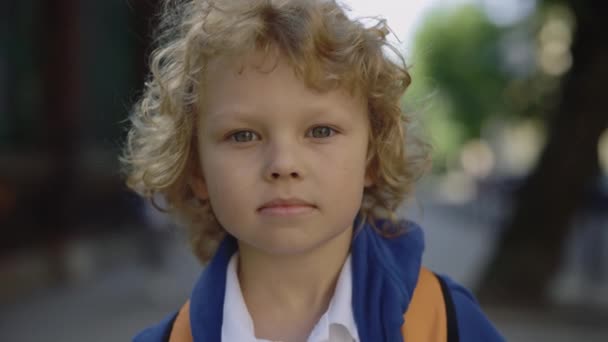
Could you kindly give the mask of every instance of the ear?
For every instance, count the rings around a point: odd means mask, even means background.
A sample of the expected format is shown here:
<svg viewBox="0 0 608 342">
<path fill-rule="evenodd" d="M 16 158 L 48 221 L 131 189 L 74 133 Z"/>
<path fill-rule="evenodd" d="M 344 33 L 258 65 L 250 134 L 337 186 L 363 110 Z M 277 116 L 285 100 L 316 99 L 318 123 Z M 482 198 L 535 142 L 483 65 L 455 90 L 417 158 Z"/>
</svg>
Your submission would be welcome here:
<svg viewBox="0 0 608 342">
<path fill-rule="evenodd" d="M 366 167 L 366 169 L 364 177 L 364 187 L 369 187 L 375 184 L 375 177 L 376 173 L 372 166 L 371 167 L 371 163 L 369 163 Z"/>
<path fill-rule="evenodd" d="M 366 172 L 364 181 L 364 185 L 365 187 L 369 187 L 375 184 L 372 177 L 370 173 L 368 172 Z"/>
<path fill-rule="evenodd" d="M 190 185 L 196 197 L 201 200 L 207 200 L 208 198 L 208 193 L 206 184 L 202 178 L 200 177 L 193 177 L 190 183 Z"/>
<path fill-rule="evenodd" d="M 373 165 L 373 161 L 369 156 L 369 150 L 368 152 L 365 172 L 364 179 L 364 187 L 369 187 L 375 184 L 376 173 Z"/>
<path fill-rule="evenodd" d="M 200 200 L 207 200 L 208 198 L 208 189 L 205 181 L 200 171 L 196 171 L 198 172 L 194 172 L 189 183 L 192 190 L 196 197 Z"/>
</svg>

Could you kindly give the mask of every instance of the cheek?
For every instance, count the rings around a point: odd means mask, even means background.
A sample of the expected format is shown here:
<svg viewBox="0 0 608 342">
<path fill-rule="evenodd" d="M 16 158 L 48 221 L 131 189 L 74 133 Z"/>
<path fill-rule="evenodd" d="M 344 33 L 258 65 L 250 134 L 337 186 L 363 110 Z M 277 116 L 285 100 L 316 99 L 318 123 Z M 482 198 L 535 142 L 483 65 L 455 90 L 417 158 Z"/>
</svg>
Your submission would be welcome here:
<svg viewBox="0 0 608 342">
<path fill-rule="evenodd" d="M 322 169 L 319 175 L 323 179 L 324 188 L 336 190 L 330 196 L 338 196 L 346 198 L 346 196 L 353 196 L 357 197 L 362 192 L 365 185 L 365 165 L 366 159 L 365 153 L 362 148 L 352 148 L 348 149 L 343 149 L 341 153 L 333 154 L 333 159 L 320 162 Z"/>
<path fill-rule="evenodd" d="M 221 197 L 225 191 L 234 191 L 235 188 L 244 192 L 248 190 L 257 179 L 253 179 L 257 173 L 259 166 L 254 159 L 246 156 L 230 155 L 223 153 L 215 153 L 215 155 L 211 155 L 204 168 L 205 173 L 208 177 L 209 187 L 214 187 Z"/>
<path fill-rule="evenodd" d="M 207 154 L 207 158 L 203 158 L 203 170 L 208 189 L 209 189 L 210 196 L 217 198 L 219 193 L 227 190 L 226 187 L 232 184 L 232 178 L 234 178 L 230 166 L 226 165 L 226 161 L 218 158 L 212 154 Z"/>
<path fill-rule="evenodd" d="M 230 220 L 230 216 L 234 216 L 234 210 L 238 210 L 238 208 L 248 208 L 251 186 L 251 174 L 252 170 L 242 165 L 237 158 L 229 158 L 221 153 L 217 152 L 209 152 L 203 160 L 203 170 L 208 189 L 210 202 L 215 214 L 222 224 L 226 224 L 226 219 Z"/>
<path fill-rule="evenodd" d="M 334 166 L 338 172 L 344 173 L 344 176 L 348 176 L 351 180 L 354 178 L 364 177 L 365 172 L 367 152 L 366 145 L 362 144 L 358 141 L 342 149 L 340 153 L 336 153 L 330 165 Z"/>
</svg>

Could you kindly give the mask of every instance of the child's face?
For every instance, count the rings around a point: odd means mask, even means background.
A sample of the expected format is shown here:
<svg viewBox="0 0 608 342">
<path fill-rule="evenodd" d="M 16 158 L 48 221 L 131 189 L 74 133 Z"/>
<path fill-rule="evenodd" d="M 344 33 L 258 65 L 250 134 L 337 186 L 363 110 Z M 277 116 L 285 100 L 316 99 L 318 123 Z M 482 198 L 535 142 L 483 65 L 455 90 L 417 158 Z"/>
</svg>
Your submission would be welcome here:
<svg viewBox="0 0 608 342">
<path fill-rule="evenodd" d="M 276 254 L 293 254 L 309 251 L 326 243 L 352 227 L 353 220 L 361 204 L 364 186 L 372 184 L 366 175 L 366 159 L 369 126 L 367 109 L 364 101 L 337 90 L 322 94 L 310 90 L 295 75 L 290 67 L 280 57 L 276 69 L 268 72 L 277 60 L 264 60 L 257 54 L 233 63 L 217 60 L 209 65 L 209 72 L 204 81 L 207 87 L 203 95 L 205 99 L 197 127 L 201 177 L 195 177 L 192 183 L 197 197 L 210 200 L 212 209 L 221 225 L 242 243 L 267 253 Z M 278 199 L 296 198 L 310 203 L 312 207 L 292 208 L 293 212 L 260 209 L 266 202 Z M 262 72 L 254 67 L 260 65 L 260 61 L 264 62 Z"/>
</svg>

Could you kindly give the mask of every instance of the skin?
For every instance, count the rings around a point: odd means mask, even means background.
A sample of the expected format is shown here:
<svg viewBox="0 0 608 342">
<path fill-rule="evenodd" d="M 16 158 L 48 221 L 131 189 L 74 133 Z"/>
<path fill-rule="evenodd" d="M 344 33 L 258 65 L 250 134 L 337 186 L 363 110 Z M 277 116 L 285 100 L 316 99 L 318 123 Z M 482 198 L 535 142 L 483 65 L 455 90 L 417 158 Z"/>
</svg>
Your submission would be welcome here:
<svg viewBox="0 0 608 342">
<path fill-rule="evenodd" d="M 202 200 L 208 199 L 218 220 L 227 231 L 238 239 L 239 249 L 238 275 L 244 299 L 255 326 L 255 337 L 283 341 L 305 341 L 314 326 L 329 305 L 339 273 L 349 252 L 353 229 L 352 223 L 361 205 L 364 187 L 373 184 L 366 171 L 369 124 L 366 102 L 341 90 L 319 93 L 307 88 L 282 57 L 266 58 L 257 53 L 238 59 L 218 59 L 211 62 L 204 82 L 207 86 L 201 95 L 201 113 L 197 127 L 200 174 L 194 177 L 191 183 L 195 194 Z M 265 202 L 277 198 L 296 197 L 313 204 L 302 213 L 291 215 L 271 215 L 258 210 Z"/>
</svg>

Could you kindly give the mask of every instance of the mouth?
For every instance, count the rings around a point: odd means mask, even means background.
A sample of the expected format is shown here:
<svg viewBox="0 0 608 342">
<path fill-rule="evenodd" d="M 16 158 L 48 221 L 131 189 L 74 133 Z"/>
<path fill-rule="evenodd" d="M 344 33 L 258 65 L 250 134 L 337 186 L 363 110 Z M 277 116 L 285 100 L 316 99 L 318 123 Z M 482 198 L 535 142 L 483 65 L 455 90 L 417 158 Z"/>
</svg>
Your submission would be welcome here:
<svg viewBox="0 0 608 342">
<path fill-rule="evenodd" d="M 290 198 L 288 199 L 274 199 L 264 204 L 258 209 L 258 213 L 268 216 L 287 216 L 302 215 L 310 213 L 316 209 L 316 206 L 306 201 L 296 198 Z"/>
</svg>

